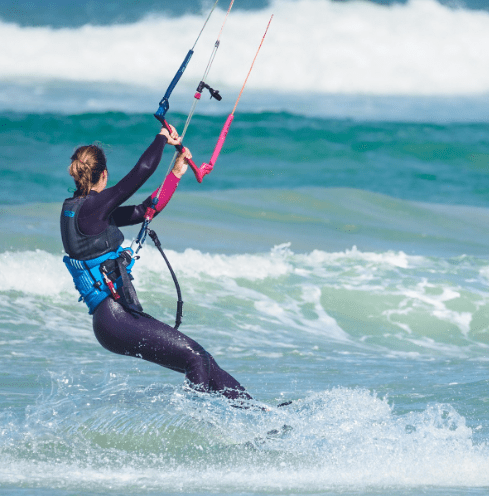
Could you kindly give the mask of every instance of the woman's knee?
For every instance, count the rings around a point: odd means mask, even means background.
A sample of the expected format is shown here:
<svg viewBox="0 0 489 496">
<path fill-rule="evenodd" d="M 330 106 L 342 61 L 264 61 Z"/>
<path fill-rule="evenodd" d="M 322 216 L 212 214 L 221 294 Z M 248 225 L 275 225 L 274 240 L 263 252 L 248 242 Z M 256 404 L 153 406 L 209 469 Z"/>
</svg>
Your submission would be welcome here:
<svg viewBox="0 0 489 496">
<path fill-rule="evenodd" d="M 185 372 L 188 379 L 195 383 L 202 383 L 208 385 L 210 377 L 212 365 L 213 365 L 214 361 L 211 355 L 200 345 L 194 341 L 192 341 L 186 345 L 185 358 Z"/>
</svg>

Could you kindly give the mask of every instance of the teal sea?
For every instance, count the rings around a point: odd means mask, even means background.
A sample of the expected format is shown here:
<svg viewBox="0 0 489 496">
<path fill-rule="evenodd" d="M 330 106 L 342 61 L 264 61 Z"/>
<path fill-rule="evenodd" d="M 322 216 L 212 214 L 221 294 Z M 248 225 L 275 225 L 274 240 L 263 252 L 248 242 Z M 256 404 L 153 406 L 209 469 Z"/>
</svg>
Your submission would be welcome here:
<svg viewBox="0 0 489 496">
<path fill-rule="evenodd" d="M 236 409 L 220 396 L 198 394 L 187 387 L 180 374 L 137 359 L 110 354 L 95 340 L 90 317 L 62 262 L 59 216 L 62 201 L 74 192 L 67 169 L 75 147 L 98 142 L 107 153 L 110 187 L 128 172 L 160 129 L 152 113 L 199 29 L 210 4 L 183 0 L 172 12 L 166 2 L 82 2 L 78 5 L 58 0 L 46 6 L 0 0 L 0 41 L 10 47 L 0 58 L 0 494 L 10 496 L 271 495 L 480 496 L 489 494 L 489 128 L 488 13 L 486 2 L 290 0 L 239 2 L 234 6 L 209 78 L 224 96 L 221 102 L 202 100 L 184 139 L 198 165 L 209 160 L 224 122 L 234 104 L 271 13 L 274 19 L 214 170 L 199 184 L 189 169 L 165 210 L 152 223 L 179 279 L 185 304 L 181 330 L 202 344 L 256 399 L 249 409 Z M 163 259 L 148 239 L 134 268 L 135 284 L 145 311 L 171 325 L 175 319 L 176 291 Z M 227 5 L 219 5 L 170 103 L 167 119 L 181 131 Z M 173 150 L 166 147 L 159 168 L 135 196 L 137 203 L 157 188 L 168 172 Z M 123 229 L 128 246 L 139 231 L 136 226 Z M 162 32 L 173 45 L 162 48 Z"/>
</svg>

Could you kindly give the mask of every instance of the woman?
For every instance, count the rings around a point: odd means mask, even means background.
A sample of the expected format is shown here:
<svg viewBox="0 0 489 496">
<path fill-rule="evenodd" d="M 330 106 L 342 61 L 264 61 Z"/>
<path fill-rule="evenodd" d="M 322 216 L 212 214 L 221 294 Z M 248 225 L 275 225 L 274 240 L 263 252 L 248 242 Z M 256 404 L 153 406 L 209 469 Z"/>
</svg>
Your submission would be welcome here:
<svg viewBox="0 0 489 496">
<path fill-rule="evenodd" d="M 93 317 L 93 327 L 96 337 L 102 346 L 115 353 L 141 358 L 185 374 L 187 380 L 194 389 L 207 392 L 218 392 L 230 399 L 252 399 L 237 381 L 218 366 L 214 359 L 196 342 L 172 327 L 144 313 L 129 279 L 134 260 L 130 255 L 130 249 L 121 248 L 124 237 L 119 227 L 141 223 L 147 208 L 151 205 L 156 192 L 138 206 L 120 206 L 138 190 L 155 171 L 160 161 L 165 144 L 178 145 L 181 140 L 173 127 L 171 134 L 164 127 L 131 171 L 113 187 L 107 188 L 107 171 L 105 153 L 95 145 L 83 146 L 77 149 L 71 158 L 72 162 L 68 171 L 75 179 L 76 191 L 73 197 L 65 200 L 61 215 L 61 231 L 64 248 L 68 255 L 64 261 L 74 280 L 75 284 Z M 156 208 L 157 214 L 166 206 L 186 170 L 190 152 L 186 148 L 177 158 L 172 172 L 166 178 Z"/>
</svg>

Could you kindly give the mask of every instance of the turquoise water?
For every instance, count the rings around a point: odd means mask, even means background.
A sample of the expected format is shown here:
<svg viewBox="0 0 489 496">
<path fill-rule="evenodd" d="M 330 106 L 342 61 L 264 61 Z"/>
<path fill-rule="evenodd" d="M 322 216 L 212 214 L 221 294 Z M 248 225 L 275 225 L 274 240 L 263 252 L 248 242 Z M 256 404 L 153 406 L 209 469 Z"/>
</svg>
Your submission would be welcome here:
<svg viewBox="0 0 489 496">
<path fill-rule="evenodd" d="M 311 186 L 327 188 L 346 187 L 375 192 L 401 199 L 435 203 L 481 206 L 489 206 L 488 181 L 489 123 L 434 123 L 363 121 L 315 118 L 285 113 L 241 113 L 235 119 L 222 156 L 217 163 L 218 173 L 198 184 L 189 173 L 182 182 L 186 191 L 203 191 L 245 189 L 286 189 Z M 82 143 L 100 142 L 107 152 L 111 184 L 119 180 L 137 160 L 158 130 L 158 123 L 150 114 L 86 113 L 78 115 L 5 113 L 0 115 L 2 178 L 6 187 L 2 195 L 2 203 L 17 204 L 48 201 L 51 196 L 66 197 L 73 181 L 66 172 L 71 151 Z M 209 160 L 224 121 L 223 116 L 200 116 L 194 118 L 184 143 L 190 148 L 198 165 Z M 145 185 L 143 191 L 152 192 L 165 175 L 171 158 L 171 153 L 153 181 Z M 185 114 L 172 113 L 172 122 L 181 129 L 185 121 Z"/>
<path fill-rule="evenodd" d="M 0 61 L 0 350 L 0 493 L 13 496 L 275 494 L 408 496 L 485 495 L 489 490 L 489 402 L 487 373 L 489 356 L 489 117 L 486 44 L 489 16 L 475 0 L 465 8 L 450 8 L 433 0 L 402 2 L 300 2 L 254 3 L 233 12 L 211 75 L 225 97 L 221 103 L 202 101 L 185 139 L 197 163 L 208 161 L 227 115 L 231 110 L 269 14 L 275 13 L 274 22 L 245 92 L 215 169 L 199 185 L 190 170 L 183 178 L 172 201 L 152 223 L 177 274 L 185 301 L 182 330 L 203 345 L 256 399 L 251 409 L 235 409 L 220 397 L 192 393 L 179 374 L 136 359 L 110 354 L 95 341 L 90 319 L 64 266 L 58 222 L 61 202 L 74 188 L 67 170 L 72 149 L 81 144 L 100 142 L 108 154 L 109 186 L 127 173 L 159 130 L 151 114 L 202 20 L 196 5 L 181 1 L 178 12 L 147 17 L 152 2 L 107 2 L 94 22 L 93 4 L 82 3 L 75 14 L 67 3 L 55 2 L 58 15 L 44 8 L 8 10 L 9 2 L 0 2 L 0 37 L 8 37 L 11 49 Z M 148 240 L 132 273 L 145 311 L 171 324 L 174 320 L 177 294 L 162 258 Z M 181 130 L 213 36 L 202 43 L 172 99 L 168 119 Z M 166 149 L 159 169 L 134 198 L 140 202 L 164 179 L 173 152 Z M 161 49 L 152 34 L 163 32 L 179 42 L 177 50 L 145 58 Z M 139 231 L 137 227 L 123 229 L 127 245 Z M 221 9 L 209 31 L 214 37 L 224 13 Z M 423 46 L 414 59 L 408 55 L 415 42 Z M 324 50 L 311 51 L 312 40 Z M 117 18 L 116 7 L 128 9 Z"/>
</svg>

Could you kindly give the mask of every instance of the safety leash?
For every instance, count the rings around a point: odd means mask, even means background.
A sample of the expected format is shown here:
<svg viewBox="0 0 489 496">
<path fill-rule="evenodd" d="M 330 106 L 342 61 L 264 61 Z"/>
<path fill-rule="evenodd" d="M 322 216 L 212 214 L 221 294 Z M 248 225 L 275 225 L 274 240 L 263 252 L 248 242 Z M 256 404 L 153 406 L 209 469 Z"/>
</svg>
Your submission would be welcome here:
<svg viewBox="0 0 489 496">
<path fill-rule="evenodd" d="M 177 295 L 177 307 L 175 323 L 174 329 L 178 329 L 180 325 L 182 320 L 183 310 L 183 302 L 180 287 L 176 276 L 170 264 L 170 263 L 163 250 L 160 242 L 155 231 L 151 230 L 147 230 L 149 235 L 153 241 L 156 247 L 161 254 L 165 261 L 172 277 L 176 289 Z"/>
</svg>

